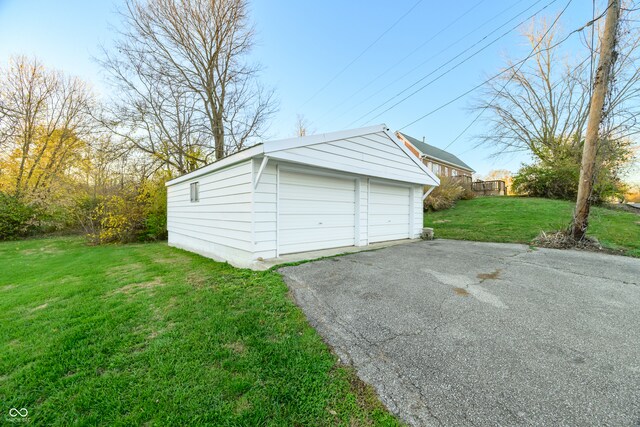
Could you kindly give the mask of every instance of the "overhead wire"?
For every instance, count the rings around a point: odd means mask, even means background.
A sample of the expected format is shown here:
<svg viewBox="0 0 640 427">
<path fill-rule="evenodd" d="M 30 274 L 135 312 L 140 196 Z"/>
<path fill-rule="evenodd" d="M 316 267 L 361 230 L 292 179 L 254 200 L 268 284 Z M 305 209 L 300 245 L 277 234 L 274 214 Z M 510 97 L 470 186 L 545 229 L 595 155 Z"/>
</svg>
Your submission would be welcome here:
<svg viewBox="0 0 640 427">
<path fill-rule="evenodd" d="M 558 0 L 552 0 L 537 11 L 503 33 L 493 40 L 443 72 L 422 86 L 367 121 L 368 122 L 377 118 L 413 96 L 463 64 L 503 38 L 529 20 L 534 17 Z M 348 126 L 360 121 L 377 110 L 383 107 L 435 73 L 442 67 L 449 64 L 476 46 L 481 43 L 491 35 L 507 24 L 508 22 L 494 30 L 466 49 L 444 63 L 426 75 L 422 77 L 395 95 L 350 123 Z"/>
<path fill-rule="evenodd" d="M 485 105 L 474 119 L 450 142 L 442 149 L 446 150 L 465 134 L 468 129 L 479 120 L 482 115 L 496 100 L 506 88 L 513 78 L 520 70 L 526 61 L 536 54 L 538 48 L 544 39 L 555 25 L 564 12 L 573 1 L 570 0 L 563 10 L 556 18 L 553 23 L 534 47 L 525 59 L 504 70 L 500 73 L 487 80 L 478 86 L 474 87 L 472 91 L 494 79 L 500 75 L 518 65 L 518 69 L 514 72 L 495 95 L 491 101 Z M 574 30 L 569 33 L 559 42 L 550 47 L 540 51 L 543 52 L 556 47 L 560 44 L 565 42 L 572 35 L 581 31 L 588 27 L 594 28 L 593 24 L 605 15 L 606 10 L 596 18 L 595 15 L 595 0 L 594 2 L 594 8 L 592 12 L 592 19 L 579 28 Z M 401 128 L 401 130 L 423 119 L 442 108 L 441 106 L 436 109 L 431 111 L 425 115 Z M 582 66 L 587 60 L 591 60 L 592 74 L 593 70 L 593 50 L 590 57 L 582 61 L 577 67 Z M 460 99 L 460 97 L 456 97 L 455 100 Z M 465 95 L 471 92 L 468 90 Z M 448 102 L 445 106 L 452 102 Z"/>
<path fill-rule="evenodd" d="M 495 19 L 507 12 L 523 1 L 521 0 L 515 2 L 510 6 L 498 14 L 486 20 L 464 35 L 429 57 L 424 60 L 400 76 L 376 91 L 372 93 L 367 97 L 343 112 L 339 115 L 344 116 L 362 105 L 383 91 L 399 81 L 410 75 L 423 66 L 451 48 Z M 487 35 L 490 35 L 518 17 L 542 1 L 543 0 L 536 0 L 534 3 L 508 20 L 508 21 Z M 463 53 L 474 47 L 472 46 L 463 51 Z M 395 64 L 387 70 L 394 68 L 396 64 Z M 357 120 L 348 125 L 349 126 L 357 121 Z M 344 101 L 339 105 L 344 105 Z M 438 70 L 436 68 L 432 73 Z"/>
<path fill-rule="evenodd" d="M 382 77 L 400 65 L 438 36 L 450 28 L 459 21 L 474 10 L 487 0 L 480 0 L 449 23 L 427 39 L 398 61 L 392 61 L 392 65 L 350 95 L 343 98 L 343 101 L 338 104 L 319 119 L 322 119 L 342 106 L 351 99 L 373 84 Z M 505 10 L 509 10 L 525 0 L 519 0 Z M 485 21 L 479 28 L 485 25 L 493 19 Z"/>
<path fill-rule="evenodd" d="M 405 125 L 398 130 L 404 129 L 429 116 L 456 101 L 481 87 L 487 83 L 527 61 L 532 55 L 530 55 L 506 68 L 475 86 L 427 113 L 415 120 Z M 540 50 L 539 52 L 544 52 L 552 49 L 563 43 L 574 34 L 593 24 L 595 22 L 602 18 L 606 12 L 606 11 L 594 20 L 590 21 L 581 27 L 568 33 L 563 39 L 551 46 Z M 569 4 L 573 1 L 570 0 Z"/>
<path fill-rule="evenodd" d="M 323 91 L 337 79 L 346 71 L 388 33 L 394 28 L 410 13 L 424 0 L 418 0 L 402 15 L 390 26 L 384 31 L 352 60 L 328 81 L 309 98 L 300 106 L 301 108 L 307 104 Z"/>
</svg>

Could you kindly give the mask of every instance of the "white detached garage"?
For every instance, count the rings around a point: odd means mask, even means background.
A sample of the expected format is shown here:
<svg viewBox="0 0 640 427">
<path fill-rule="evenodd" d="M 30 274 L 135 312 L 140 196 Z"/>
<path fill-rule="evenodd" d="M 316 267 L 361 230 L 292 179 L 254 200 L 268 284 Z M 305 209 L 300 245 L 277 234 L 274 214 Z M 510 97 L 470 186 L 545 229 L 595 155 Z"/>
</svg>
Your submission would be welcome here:
<svg viewBox="0 0 640 427">
<path fill-rule="evenodd" d="M 371 127 L 262 143 L 168 182 L 168 222 L 169 244 L 243 267 L 251 267 L 257 260 L 275 258 L 285 254 L 349 246 L 366 246 L 370 243 L 419 237 L 423 220 L 422 199 L 424 186 L 437 186 L 440 180 L 383 125 Z"/>
</svg>

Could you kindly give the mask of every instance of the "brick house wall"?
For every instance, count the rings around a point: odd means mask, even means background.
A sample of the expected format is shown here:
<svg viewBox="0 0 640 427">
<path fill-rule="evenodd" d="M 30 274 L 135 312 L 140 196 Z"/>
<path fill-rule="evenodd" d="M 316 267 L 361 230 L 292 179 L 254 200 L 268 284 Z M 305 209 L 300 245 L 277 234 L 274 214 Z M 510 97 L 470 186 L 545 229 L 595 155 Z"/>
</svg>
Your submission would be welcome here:
<svg viewBox="0 0 640 427">
<path fill-rule="evenodd" d="M 423 158 L 423 163 L 431 170 L 437 175 L 441 177 L 447 177 L 464 176 L 470 179 L 472 176 L 472 172 L 444 163 L 434 159 L 428 158 Z"/>
</svg>

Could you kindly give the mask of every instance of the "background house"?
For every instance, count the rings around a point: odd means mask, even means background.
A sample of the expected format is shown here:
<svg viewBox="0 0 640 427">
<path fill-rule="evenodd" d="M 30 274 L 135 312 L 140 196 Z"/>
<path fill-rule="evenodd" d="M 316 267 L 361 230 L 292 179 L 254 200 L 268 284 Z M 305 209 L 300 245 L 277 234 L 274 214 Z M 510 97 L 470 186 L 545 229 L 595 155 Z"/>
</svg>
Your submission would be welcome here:
<svg viewBox="0 0 640 427">
<path fill-rule="evenodd" d="M 455 155 L 400 132 L 395 132 L 398 137 L 413 154 L 420 158 L 427 167 L 437 175 L 441 177 L 457 177 L 466 183 L 471 183 L 472 179 L 472 175 L 475 171 L 469 166 L 457 157 Z"/>
</svg>

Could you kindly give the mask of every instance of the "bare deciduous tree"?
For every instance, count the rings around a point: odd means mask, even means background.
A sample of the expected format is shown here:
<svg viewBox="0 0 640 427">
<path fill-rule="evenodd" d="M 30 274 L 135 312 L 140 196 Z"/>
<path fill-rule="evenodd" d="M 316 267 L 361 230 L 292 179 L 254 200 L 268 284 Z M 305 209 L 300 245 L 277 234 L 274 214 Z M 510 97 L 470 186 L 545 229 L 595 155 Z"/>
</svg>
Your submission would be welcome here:
<svg viewBox="0 0 640 427">
<path fill-rule="evenodd" d="M 310 127 L 310 123 L 305 116 L 301 114 L 297 114 L 296 119 L 294 130 L 294 135 L 299 137 L 306 136 L 314 132 Z"/>
<path fill-rule="evenodd" d="M 115 55 L 106 50 L 101 61 L 120 95 L 109 112 L 107 123 L 111 129 L 139 148 L 182 173 L 241 149 L 260 137 L 274 109 L 273 92 L 264 89 L 256 79 L 260 67 L 248 63 L 246 57 L 253 45 L 254 28 L 249 24 L 247 0 L 128 0 L 123 14 L 125 29 L 115 47 Z"/>
<path fill-rule="evenodd" d="M 544 162 L 561 151 L 577 151 L 583 141 L 589 106 L 591 83 L 591 47 L 587 37 L 583 57 L 577 59 L 573 51 L 571 56 L 563 54 L 561 40 L 556 29 L 552 29 L 543 37 L 549 27 L 545 20 L 533 23 L 523 32 L 532 48 L 537 46 L 531 59 L 521 68 L 515 67 L 489 83 L 485 91 L 474 108 L 489 113 L 486 119 L 489 125 L 489 131 L 479 137 L 482 144 L 497 146 L 500 152 L 526 151 Z M 638 96 L 640 92 L 640 31 L 629 28 L 619 47 L 619 56 L 613 71 L 616 81 L 607 104 L 605 113 L 607 120 L 601 132 L 603 137 L 612 140 L 630 137 L 638 132 Z M 513 66 L 513 61 L 507 61 L 507 67 Z"/>
<path fill-rule="evenodd" d="M 11 58 L 9 68 L 0 71 L 0 144 L 3 154 L 0 159 L 4 168 L 12 168 L 10 175 L 13 182 L 9 190 L 19 195 L 27 191 L 36 191 L 48 187 L 61 172 L 73 166 L 84 138 L 91 131 L 93 123 L 88 113 L 94 104 L 94 98 L 86 84 L 77 78 L 66 76 L 60 72 L 45 69 L 37 59 L 30 59 L 23 56 Z"/>
</svg>

